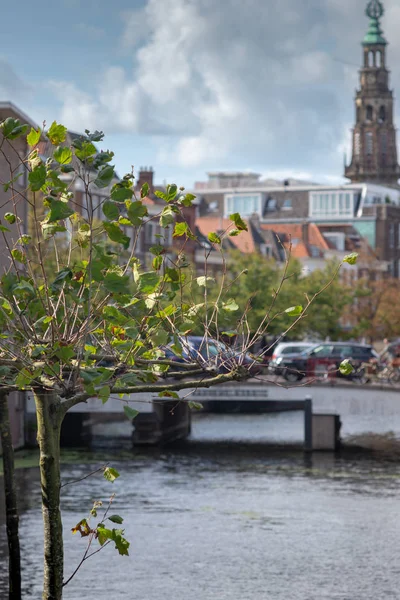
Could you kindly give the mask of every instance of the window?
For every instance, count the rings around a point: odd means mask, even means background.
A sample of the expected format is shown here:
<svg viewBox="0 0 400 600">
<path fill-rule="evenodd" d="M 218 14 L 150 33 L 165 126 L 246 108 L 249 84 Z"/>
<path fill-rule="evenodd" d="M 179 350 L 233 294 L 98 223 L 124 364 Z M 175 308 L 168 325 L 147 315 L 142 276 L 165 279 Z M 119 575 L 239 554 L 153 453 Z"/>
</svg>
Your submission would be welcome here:
<svg viewBox="0 0 400 600">
<path fill-rule="evenodd" d="M 395 246 L 395 225 L 394 223 L 390 223 L 389 226 L 389 246 L 390 248 L 394 248 Z"/>
<path fill-rule="evenodd" d="M 345 191 L 335 191 L 331 192 L 310 192 L 310 204 L 309 217 L 322 217 L 326 218 L 330 217 L 337 218 L 345 218 L 353 216 L 354 208 L 354 193 Z"/>
<path fill-rule="evenodd" d="M 381 132 L 380 137 L 380 148 L 382 156 L 387 154 L 387 132 Z"/>
<path fill-rule="evenodd" d="M 375 63 L 378 68 L 380 68 L 382 64 L 382 57 L 381 52 L 382 51 L 378 50 L 375 55 L 376 59 Z"/>
<path fill-rule="evenodd" d="M 328 357 L 332 354 L 333 350 L 333 346 L 331 345 L 321 345 L 314 349 L 310 354 L 311 357 L 318 358 L 324 358 Z"/>
<path fill-rule="evenodd" d="M 357 131 L 354 135 L 354 152 L 357 157 L 360 155 L 360 133 L 358 132 Z"/>
<path fill-rule="evenodd" d="M 368 66 L 372 67 L 373 65 L 374 67 L 374 55 L 373 51 L 369 51 L 368 56 Z"/>
<path fill-rule="evenodd" d="M 282 210 L 292 210 L 292 199 L 288 198 L 286 198 L 283 203 L 282 208 Z"/>
<path fill-rule="evenodd" d="M 259 213 L 261 206 L 261 194 L 252 195 L 248 194 L 244 195 L 234 194 L 235 195 L 229 194 L 231 195 L 225 195 L 225 213 L 228 217 L 230 214 L 238 212 L 242 217 L 250 216 L 254 213 Z"/>
<path fill-rule="evenodd" d="M 370 105 L 368 105 L 366 109 L 366 118 L 368 121 L 372 121 L 373 119 L 373 107 Z"/>
<path fill-rule="evenodd" d="M 373 136 L 372 132 L 366 132 L 365 137 L 365 142 L 366 154 L 368 155 L 372 155 L 373 153 Z"/>
<path fill-rule="evenodd" d="M 386 111 L 385 106 L 382 105 L 379 110 L 379 115 L 378 119 L 380 123 L 383 123 L 386 119 Z"/>
<path fill-rule="evenodd" d="M 273 256 L 272 251 L 272 247 L 269 245 L 265 244 L 261 244 L 260 246 L 260 250 L 263 255 L 269 258 L 270 258 Z"/>
<path fill-rule="evenodd" d="M 269 197 L 266 202 L 266 211 L 268 212 L 272 212 L 276 210 L 276 200 L 273 198 Z"/>
</svg>

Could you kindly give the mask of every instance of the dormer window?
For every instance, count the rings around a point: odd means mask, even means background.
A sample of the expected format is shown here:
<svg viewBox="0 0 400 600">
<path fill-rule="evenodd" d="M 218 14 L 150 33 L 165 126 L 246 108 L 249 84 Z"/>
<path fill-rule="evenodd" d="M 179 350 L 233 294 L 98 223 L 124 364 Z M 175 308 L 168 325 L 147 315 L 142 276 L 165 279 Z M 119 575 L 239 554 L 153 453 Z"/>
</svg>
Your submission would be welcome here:
<svg viewBox="0 0 400 600">
<path fill-rule="evenodd" d="M 290 198 L 286 198 L 284 201 L 282 206 L 282 210 L 287 211 L 292 210 L 292 199 Z"/>
</svg>

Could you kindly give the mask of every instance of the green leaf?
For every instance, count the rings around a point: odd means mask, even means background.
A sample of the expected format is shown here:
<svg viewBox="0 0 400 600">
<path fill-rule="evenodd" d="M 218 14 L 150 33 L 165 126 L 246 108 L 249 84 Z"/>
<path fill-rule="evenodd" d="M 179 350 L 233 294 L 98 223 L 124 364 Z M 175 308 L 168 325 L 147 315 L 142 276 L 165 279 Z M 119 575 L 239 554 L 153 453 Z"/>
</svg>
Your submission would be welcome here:
<svg viewBox="0 0 400 600">
<path fill-rule="evenodd" d="M 135 419 L 136 417 L 139 413 L 140 412 L 136 410 L 127 405 L 125 405 L 124 408 L 124 412 L 128 419 L 131 420 Z"/>
<path fill-rule="evenodd" d="M 104 525 L 100 524 L 97 527 L 97 538 L 99 542 L 99 543 L 102 547 L 106 541 L 112 539 L 113 534 L 112 530 L 109 529 L 104 527 Z"/>
<path fill-rule="evenodd" d="M 13 140 L 19 137 L 25 133 L 28 129 L 28 125 L 22 125 L 18 119 L 14 119 L 10 117 L 6 119 L 0 124 L 0 128 L 3 134 L 4 138 L 11 140 Z"/>
<path fill-rule="evenodd" d="M 120 555 L 124 555 L 128 556 L 129 554 L 128 550 L 130 545 L 130 544 L 123 536 L 123 531 L 121 530 L 117 530 L 113 529 L 113 532 L 112 539 L 115 543 L 115 546 L 118 551 Z"/>
<path fill-rule="evenodd" d="M 33 191 L 38 191 L 45 185 L 46 181 L 46 168 L 44 164 L 40 163 L 37 167 L 32 170 L 28 175 L 28 179 L 30 184 L 30 189 Z"/>
<path fill-rule="evenodd" d="M 197 283 L 200 287 L 206 287 L 209 282 L 211 283 L 215 282 L 215 279 L 212 277 L 205 276 L 201 276 L 196 279 Z"/>
<path fill-rule="evenodd" d="M 113 482 L 120 476 L 119 472 L 115 469 L 111 467 L 106 467 L 104 470 L 103 474 L 104 478 L 108 481 Z"/>
<path fill-rule="evenodd" d="M 156 196 L 166 201 L 167 201 L 167 195 L 163 192 L 159 190 L 156 190 L 154 193 Z"/>
<path fill-rule="evenodd" d="M 239 235 L 242 232 L 238 229 L 234 229 L 229 232 L 229 236 L 231 237 L 235 237 Z"/>
<path fill-rule="evenodd" d="M 219 236 L 215 233 L 209 233 L 208 236 L 208 238 L 211 243 L 220 244 L 221 244 L 221 240 L 220 236 Z"/>
<path fill-rule="evenodd" d="M 146 182 L 142 185 L 140 194 L 142 199 L 146 197 L 148 195 L 149 191 L 149 184 Z"/>
<path fill-rule="evenodd" d="M 233 312 L 239 310 L 239 306 L 238 305 L 234 299 L 229 299 L 228 301 L 223 303 L 222 306 L 223 310 L 230 312 Z"/>
<path fill-rule="evenodd" d="M 190 401 L 189 400 L 188 405 L 190 409 L 199 410 L 203 409 L 203 405 L 201 403 L 193 402 L 195 401 Z"/>
<path fill-rule="evenodd" d="M 24 244 L 24 245 L 28 244 L 32 241 L 32 237 L 29 235 L 23 235 L 17 240 L 17 244 Z"/>
<path fill-rule="evenodd" d="M 133 195 L 133 190 L 124 186 L 120 184 L 115 184 L 112 189 L 111 192 L 111 199 L 115 201 L 116 202 L 124 202 L 131 199 Z"/>
<path fill-rule="evenodd" d="M 108 200 L 106 201 L 105 201 L 102 207 L 103 215 L 104 213 L 105 217 L 111 221 L 113 220 L 117 220 L 119 216 L 119 210 L 118 206 L 115 202 Z"/>
<path fill-rule="evenodd" d="M 343 263 L 347 263 L 351 265 L 357 264 L 356 263 L 359 255 L 355 252 L 345 256 L 342 261 Z"/>
<path fill-rule="evenodd" d="M 59 271 L 56 276 L 52 283 L 50 285 L 52 291 L 57 292 L 61 289 L 66 280 L 71 280 L 73 275 L 72 271 L 69 267 L 65 267 Z"/>
<path fill-rule="evenodd" d="M 346 376 L 351 374 L 354 370 L 354 368 L 349 361 L 349 359 L 345 359 L 340 363 L 339 370 L 341 374 Z"/>
<path fill-rule="evenodd" d="M 146 294 L 149 294 L 155 291 L 159 284 L 161 279 L 158 273 L 153 271 L 148 271 L 150 272 L 140 273 L 138 280 L 138 290 Z"/>
<path fill-rule="evenodd" d="M 107 386 L 103 386 L 99 391 L 98 389 L 97 395 L 102 401 L 103 404 L 105 404 L 108 400 L 110 396 L 111 392 L 111 391 L 110 387 L 106 385 Z"/>
<path fill-rule="evenodd" d="M 5 225 L 0 225 L 0 231 L 5 232 L 10 232 L 10 229 L 4 226 Z"/>
<path fill-rule="evenodd" d="M 50 206 L 50 211 L 47 216 L 47 223 L 52 223 L 69 218 L 75 211 L 69 206 L 67 202 L 65 202 L 60 200 L 53 199 L 49 200 Z"/>
<path fill-rule="evenodd" d="M 12 257 L 18 262 L 25 264 L 27 261 L 25 254 L 20 250 L 18 249 L 13 249 L 11 252 Z"/>
<path fill-rule="evenodd" d="M 12 213 L 8 212 L 6 214 L 5 212 L 4 218 L 8 223 L 13 224 L 16 222 L 16 215 Z"/>
<path fill-rule="evenodd" d="M 116 524 L 122 524 L 123 522 L 123 518 L 121 516 L 117 515 L 112 515 L 107 518 L 112 522 Z"/>
<path fill-rule="evenodd" d="M 63 173 L 70 173 L 74 171 L 75 170 L 73 166 L 71 165 L 61 165 L 60 170 Z"/>
<path fill-rule="evenodd" d="M 43 237 L 46 241 L 47 240 L 54 235 L 59 232 L 66 232 L 67 230 L 65 226 L 62 226 L 58 224 L 53 224 L 43 223 L 41 224 L 42 228 Z"/>
<path fill-rule="evenodd" d="M 180 199 L 180 201 L 184 206 L 188 207 L 192 205 L 193 201 L 196 197 L 195 195 L 189 193 Z"/>
<path fill-rule="evenodd" d="M 284 312 L 288 314 L 289 316 L 296 317 L 302 314 L 303 310 L 303 307 L 300 305 L 296 305 L 298 306 L 293 306 L 285 310 Z"/>
<path fill-rule="evenodd" d="M 128 207 L 127 214 L 129 219 L 134 226 L 140 226 L 144 217 L 147 216 L 148 212 L 146 206 L 145 207 L 141 201 L 134 201 L 127 204 L 127 209 Z"/>
<path fill-rule="evenodd" d="M 248 229 L 247 225 L 242 219 L 239 213 L 234 213 L 229 216 L 230 220 L 234 222 L 236 228 L 241 231 L 248 231 Z"/>
<path fill-rule="evenodd" d="M 160 226 L 164 228 L 171 224 L 175 222 L 176 216 L 172 206 L 166 206 L 163 210 L 160 217 Z"/>
<path fill-rule="evenodd" d="M 68 363 L 72 358 L 76 356 L 76 352 L 72 346 L 61 346 L 55 353 L 56 356 L 65 363 Z"/>
<path fill-rule="evenodd" d="M 103 188 L 108 187 L 115 175 L 114 171 L 114 167 L 111 165 L 106 165 L 99 171 L 94 183 L 98 188 Z"/>
<path fill-rule="evenodd" d="M 178 189 L 176 184 L 172 184 L 167 186 L 167 201 L 170 202 L 174 200 L 177 194 Z"/>
<path fill-rule="evenodd" d="M 155 256 L 152 262 L 152 266 L 154 270 L 158 271 L 161 267 L 163 263 L 164 260 L 162 256 L 160 255 L 156 256 Z"/>
<path fill-rule="evenodd" d="M 97 152 L 96 147 L 89 141 L 77 139 L 73 141 L 73 145 L 75 149 L 75 154 L 78 159 L 82 162 L 93 162 L 93 158 Z"/>
<path fill-rule="evenodd" d="M 104 281 L 104 286 L 106 290 L 112 293 L 125 294 L 129 293 L 129 287 L 130 277 L 127 275 L 120 275 L 115 272 L 110 272 L 105 275 Z"/>
<path fill-rule="evenodd" d="M 130 238 L 124 234 L 123 230 L 119 226 L 116 222 L 104 222 L 103 225 L 105 229 L 110 240 L 121 244 L 125 249 L 129 249 Z"/>
<path fill-rule="evenodd" d="M 65 142 L 67 134 L 67 128 L 60 124 L 55 121 L 54 120 L 48 131 L 47 136 L 52 144 L 53 145 L 58 145 Z"/>
<path fill-rule="evenodd" d="M 30 147 L 33 147 L 37 145 L 40 140 L 41 135 L 41 131 L 40 128 L 36 130 L 32 127 L 30 132 L 27 136 L 27 142 Z"/>
<path fill-rule="evenodd" d="M 28 370 L 24 368 L 19 373 L 16 379 L 15 383 L 18 388 L 22 389 L 27 387 L 31 382 L 33 378 L 33 375 Z"/>
<path fill-rule="evenodd" d="M 29 282 L 25 281 L 21 281 L 12 288 L 12 293 L 17 296 L 26 297 L 24 296 L 32 298 L 36 296 L 36 295 L 35 291 L 33 287 Z"/>
<path fill-rule="evenodd" d="M 179 223 L 175 223 L 175 229 L 174 227 L 173 237 L 180 237 L 184 235 L 189 236 L 189 234 L 191 234 L 188 224 L 185 222 L 177 222 Z"/>
<path fill-rule="evenodd" d="M 159 397 L 163 398 L 164 397 L 177 399 L 179 400 L 180 398 L 177 392 L 166 390 L 159 393 L 158 396 Z"/>
<path fill-rule="evenodd" d="M 54 152 L 53 155 L 54 159 L 60 164 L 66 165 L 67 164 L 71 163 L 72 159 L 72 151 L 70 148 L 66 147 L 59 146 Z"/>
</svg>

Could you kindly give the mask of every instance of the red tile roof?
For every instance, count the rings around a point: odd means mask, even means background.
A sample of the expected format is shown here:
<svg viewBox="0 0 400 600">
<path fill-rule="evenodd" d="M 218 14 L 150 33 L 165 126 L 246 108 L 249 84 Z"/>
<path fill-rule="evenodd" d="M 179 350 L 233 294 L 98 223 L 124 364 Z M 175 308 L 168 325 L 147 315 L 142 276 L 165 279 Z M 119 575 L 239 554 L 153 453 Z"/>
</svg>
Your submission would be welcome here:
<svg viewBox="0 0 400 600">
<path fill-rule="evenodd" d="M 292 241 L 292 256 L 295 258 L 304 258 L 310 256 L 309 246 L 313 246 L 316 247 L 322 251 L 329 250 L 329 246 L 327 242 L 316 224 L 312 223 L 307 224 L 308 230 L 308 244 L 304 239 L 304 225 L 300 224 L 281 224 L 278 223 L 274 224 L 261 224 L 260 226 L 262 230 L 272 230 L 277 234 L 283 244 L 288 247 L 290 240 Z"/>
<path fill-rule="evenodd" d="M 201 217 L 196 219 L 196 224 L 202 235 L 206 237 L 210 232 L 219 233 L 234 230 L 235 226 L 233 222 L 226 218 L 214 217 Z M 249 227 L 249 231 L 243 231 L 237 236 L 229 238 L 230 242 L 239 250 L 243 253 L 253 253 L 256 249 L 255 243 Z"/>
</svg>

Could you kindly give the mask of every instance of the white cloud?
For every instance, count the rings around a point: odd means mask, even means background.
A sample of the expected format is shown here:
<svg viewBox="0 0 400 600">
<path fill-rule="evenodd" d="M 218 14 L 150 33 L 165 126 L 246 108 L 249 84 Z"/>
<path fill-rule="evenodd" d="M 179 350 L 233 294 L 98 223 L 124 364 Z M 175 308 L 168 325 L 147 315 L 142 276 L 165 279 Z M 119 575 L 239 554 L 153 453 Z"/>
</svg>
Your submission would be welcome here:
<svg viewBox="0 0 400 600">
<path fill-rule="evenodd" d="M 363 15 L 366 0 L 309 0 L 306 7 L 297 0 L 282 0 L 278 3 L 264 0 L 162 0 L 148 0 L 143 9 L 123 13 L 125 26 L 120 41 L 125 50 L 132 50 L 133 61 L 131 73 L 118 66 L 106 69 L 100 86 L 89 95 L 66 83 L 52 84 L 63 104 L 62 119 L 76 129 L 99 127 L 109 133 L 125 131 L 158 137 L 159 160 L 168 165 L 177 164 L 187 168 L 201 167 L 206 169 L 228 163 L 264 164 L 266 170 L 281 171 L 288 166 L 299 172 L 330 173 L 342 168 L 342 148 L 349 142 L 344 133 L 352 120 L 354 88 L 357 84 L 357 68 L 339 61 L 358 64 L 362 61 L 360 43 L 369 22 Z M 390 63 L 396 65 L 396 54 L 400 60 L 400 44 L 397 40 L 397 30 L 400 24 L 400 7 L 389 7 L 384 26 L 393 43 L 390 52 Z"/>
</svg>

